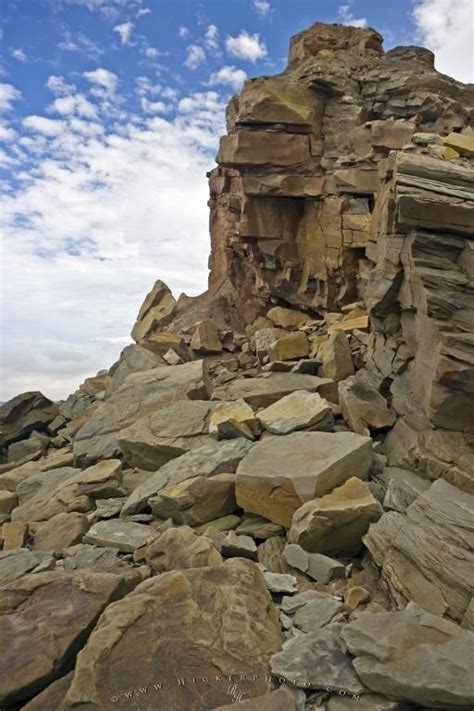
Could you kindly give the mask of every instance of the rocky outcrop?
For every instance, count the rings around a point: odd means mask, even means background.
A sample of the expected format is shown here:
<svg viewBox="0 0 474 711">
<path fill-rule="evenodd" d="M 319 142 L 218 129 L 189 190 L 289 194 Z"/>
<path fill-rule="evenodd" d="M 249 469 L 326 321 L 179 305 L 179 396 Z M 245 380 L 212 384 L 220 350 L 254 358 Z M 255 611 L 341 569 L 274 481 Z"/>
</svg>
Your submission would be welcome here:
<svg viewBox="0 0 474 711">
<path fill-rule="evenodd" d="M 316 24 L 291 39 L 288 68 L 279 75 L 249 80 L 227 108 L 228 135 L 222 138 L 216 167 L 210 174 L 210 276 L 208 292 L 196 297 L 176 296 L 158 279 L 139 310 L 132 337 L 115 364 L 84 381 L 63 403 L 52 403 L 39 392 L 25 393 L 0 407 L 0 706 L 11 709 L 157 709 L 171 711 L 224 709 L 416 711 L 422 708 L 468 709 L 474 704 L 474 689 L 468 665 L 474 626 L 474 519 L 473 338 L 474 90 L 436 72 L 432 52 L 416 47 L 398 47 L 384 54 L 381 36 L 372 29 Z"/>
</svg>

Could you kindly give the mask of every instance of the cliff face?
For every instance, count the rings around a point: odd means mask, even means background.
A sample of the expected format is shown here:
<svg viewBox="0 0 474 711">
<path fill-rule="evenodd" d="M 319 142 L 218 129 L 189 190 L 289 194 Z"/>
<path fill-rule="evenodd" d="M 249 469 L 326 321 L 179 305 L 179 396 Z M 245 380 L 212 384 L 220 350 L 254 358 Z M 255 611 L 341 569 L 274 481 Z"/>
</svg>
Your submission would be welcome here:
<svg viewBox="0 0 474 711">
<path fill-rule="evenodd" d="M 436 429 L 473 433 L 472 398 L 474 391 L 473 291 L 474 177 L 472 166 L 474 136 L 470 128 L 474 111 L 474 89 L 435 71 L 433 53 L 420 47 L 398 47 L 384 54 L 381 36 L 373 30 L 318 23 L 291 39 L 288 66 L 283 74 L 246 81 L 241 93 L 230 102 L 227 114 L 228 135 L 222 138 L 216 167 L 210 175 L 211 272 L 209 286 L 211 294 L 224 294 L 247 322 L 276 303 L 323 315 L 356 301 L 363 303 L 370 316 L 370 335 L 366 338 L 365 365 L 392 395 L 403 420 L 392 439 L 411 452 L 410 463 L 430 468 L 426 453 L 421 455 L 418 432 Z M 465 438 L 436 433 L 435 439 L 450 450 L 449 467 L 456 458 L 455 449 L 464 447 Z"/>
</svg>

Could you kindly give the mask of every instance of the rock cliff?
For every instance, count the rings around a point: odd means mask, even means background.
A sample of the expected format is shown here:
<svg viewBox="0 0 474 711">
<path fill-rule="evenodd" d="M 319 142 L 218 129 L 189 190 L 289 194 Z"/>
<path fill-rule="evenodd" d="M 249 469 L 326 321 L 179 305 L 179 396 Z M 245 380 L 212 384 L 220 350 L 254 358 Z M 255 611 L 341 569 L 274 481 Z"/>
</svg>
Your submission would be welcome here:
<svg viewBox="0 0 474 711">
<path fill-rule="evenodd" d="M 110 369 L 89 378 L 65 402 L 54 403 L 39 392 L 23 393 L 0 407 L 0 707 L 8 709 L 95 709 L 299 711 L 470 709 L 474 703 L 470 657 L 474 642 L 474 157 L 474 89 L 435 71 L 433 53 L 418 47 L 398 47 L 386 53 L 375 30 L 317 23 L 291 39 L 288 66 L 280 75 L 249 80 L 230 103 L 215 169 L 209 174 L 211 253 L 208 291 L 199 297 L 175 296 L 159 279 L 146 297 L 132 329 L 133 341 Z"/>
</svg>

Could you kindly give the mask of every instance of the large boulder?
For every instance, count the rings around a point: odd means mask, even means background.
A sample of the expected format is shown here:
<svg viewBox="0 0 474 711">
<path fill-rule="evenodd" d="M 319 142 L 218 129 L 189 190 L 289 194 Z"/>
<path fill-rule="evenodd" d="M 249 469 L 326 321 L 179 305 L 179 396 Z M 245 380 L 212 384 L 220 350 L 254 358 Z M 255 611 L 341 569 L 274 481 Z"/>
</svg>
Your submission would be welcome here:
<svg viewBox="0 0 474 711">
<path fill-rule="evenodd" d="M 60 513 L 50 519 L 50 520 L 43 522 L 35 528 L 33 550 L 60 552 L 63 549 L 81 542 L 84 535 L 88 530 L 90 525 L 87 517 L 83 514 L 74 512 L 72 513 Z"/>
<path fill-rule="evenodd" d="M 342 629 L 341 634 L 350 652 L 354 656 L 353 665 L 362 682 L 370 689 L 396 699 L 405 700 L 425 707 L 446 709 L 471 708 L 474 702 L 474 683 L 472 673 L 472 651 L 474 647 L 474 633 L 463 629 L 454 623 L 427 612 L 411 602 L 404 611 L 377 613 L 363 612 Z"/>
<path fill-rule="evenodd" d="M 6 588 L 0 589 L 0 703 L 11 708 L 27 700 L 47 686 L 52 681 L 70 669 L 77 653 L 85 643 L 100 614 L 109 603 L 123 596 L 141 580 L 138 573 L 132 575 L 128 580 L 114 574 L 80 571 L 74 573 L 50 572 L 28 575 Z"/>
<path fill-rule="evenodd" d="M 213 399 L 220 400 L 236 400 L 242 398 L 249 404 L 256 407 L 267 407 L 281 398 L 297 390 L 306 390 L 310 392 L 316 392 L 332 401 L 337 401 L 337 387 L 333 380 L 310 375 L 295 373 L 269 373 L 264 376 L 252 378 L 238 378 L 228 383 L 214 388 Z"/>
<path fill-rule="evenodd" d="M 330 491 L 353 476 L 366 478 L 372 462 L 372 444 L 370 439 L 353 433 L 295 432 L 285 437 L 269 436 L 256 444 L 238 466 L 236 481 L 236 498 L 239 505 L 247 511 L 260 514 L 273 522 L 289 528 L 293 514 L 303 503 Z"/>
<path fill-rule="evenodd" d="M 139 311 L 136 322 L 131 333 L 132 338 L 137 342 L 142 340 L 152 333 L 168 323 L 172 315 L 176 305 L 176 301 L 167 285 L 162 280 L 157 280 L 152 289 L 147 295 Z"/>
<path fill-rule="evenodd" d="M 119 446 L 126 462 L 132 467 L 155 471 L 172 459 L 197 446 L 203 445 L 213 441 L 208 433 L 210 415 L 215 405 L 208 401 L 193 400 L 189 401 L 185 400 L 171 404 L 147 416 L 140 418 L 127 428 L 121 431 L 119 435 Z"/>
<path fill-rule="evenodd" d="M 209 383 L 206 369 L 203 361 L 199 360 L 175 366 L 163 366 L 130 374 L 121 386 L 108 397 L 106 401 L 99 406 L 78 431 L 75 437 L 74 448 L 75 459 L 81 466 L 94 463 L 100 459 L 112 458 L 121 454 L 118 439 L 118 432 L 133 424 L 136 420 L 165 406 L 181 400 L 207 399 L 209 392 Z"/>
<path fill-rule="evenodd" d="M 386 512 L 377 522 L 371 525 L 364 539 L 365 546 L 369 549 L 376 564 L 380 567 L 392 594 L 401 606 L 411 599 L 433 614 L 446 615 L 460 622 L 474 595 L 474 537 L 473 526 L 474 496 L 461 491 L 439 478 L 408 507 L 404 515 L 395 511 Z"/>
<path fill-rule="evenodd" d="M 58 406 L 38 391 L 21 393 L 0 406 L 0 449 L 7 447 L 10 443 L 25 439 L 33 431 L 47 431 L 48 424 L 54 420 L 58 413 Z"/>
<path fill-rule="evenodd" d="M 167 463 L 134 490 L 127 499 L 120 515 L 125 516 L 139 513 L 150 507 L 149 500 L 159 494 L 164 488 L 195 477 L 211 477 L 217 474 L 235 472 L 238 464 L 254 444 L 243 438 L 238 438 L 227 441 L 215 442 L 198 447 Z"/>
<path fill-rule="evenodd" d="M 78 658 L 71 686 L 64 704 L 65 711 L 82 706 L 103 711 L 114 709 L 127 698 L 145 711 L 153 711 L 157 708 L 193 711 L 225 705 L 233 700 L 228 691 L 233 682 L 250 698 L 270 692 L 268 677 L 270 657 L 280 648 L 283 640 L 276 611 L 272 604 L 263 576 L 255 563 L 240 559 L 234 559 L 223 565 L 169 572 L 144 582 L 132 593 L 106 610 Z"/>
<path fill-rule="evenodd" d="M 81 470 L 73 467 L 60 467 L 54 470 L 41 472 L 31 475 L 18 485 L 17 490 L 19 505 L 13 510 L 11 515 L 12 521 L 41 521 L 46 520 L 65 510 L 65 505 L 56 496 L 57 491 L 60 487 L 65 485 L 75 477 L 82 474 Z"/>
<path fill-rule="evenodd" d="M 384 511 L 371 492 L 369 484 L 356 477 L 351 477 L 342 485 L 326 495 L 303 504 L 294 514 L 288 536 L 289 542 L 301 545 L 305 550 L 315 553 L 326 553 L 330 555 L 356 555 L 362 548 L 362 538 L 372 522 L 378 520 Z"/>
</svg>

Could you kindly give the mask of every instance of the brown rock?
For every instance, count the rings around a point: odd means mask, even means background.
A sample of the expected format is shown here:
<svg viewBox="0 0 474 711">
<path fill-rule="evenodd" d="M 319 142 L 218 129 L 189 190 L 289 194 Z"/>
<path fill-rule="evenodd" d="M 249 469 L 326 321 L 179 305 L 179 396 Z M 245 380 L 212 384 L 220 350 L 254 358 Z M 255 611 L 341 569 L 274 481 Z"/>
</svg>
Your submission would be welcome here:
<svg viewBox="0 0 474 711">
<path fill-rule="evenodd" d="M 270 348 L 268 354 L 271 360 L 281 361 L 294 360 L 299 358 L 303 358 L 309 355 L 309 343 L 307 335 L 301 331 L 296 331 L 277 339 Z"/>
<path fill-rule="evenodd" d="M 47 430 L 48 423 L 53 421 L 58 413 L 58 407 L 39 391 L 22 393 L 0 406 L 0 448 L 6 447 L 11 443 L 27 437 L 33 430 L 40 431 Z"/>
<path fill-rule="evenodd" d="M 191 348 L 196 351 L 205 354 L 218 353 L 222 351 L 222 344 L 219 338 L 219 335 L 216 323 L 211 319 L 207 319 L 198 323 L 191 340 Z"/>
<path fill-rule="evenodd" d="M 328 340 L 321 344 L 318 350 L 318 358 L 323 362 L 319 373 L 324 377 L 329 377 L 336 381 L 341 381 L 354 373 L 354 368 L 352 360 L 352 356 L 347 336 L 344 331 L 336 330 L 328 336 Z"/>
<path fill-rule="evenodd" d="M 138 342 L 145 338 L 155 330 L 159 330 L 160 326 L 166 325 L 170 318 L 176 306 L 176 301 L 168 287 L 160 280 L 158 280 L 146 297 L 139 311 L 136 322 L 131 333 L 133 339 Z"/>
<path fill-rule="evenodd" d="M 339 401 L 345 421 L 352 430 L 363 435 L 369 435 L 371 430 L 385 429 L 395 424 L 396 414 L 389 408 L 386 400 L 378 391 L 367 382 L 357 377 L 351 377 L 339 383 Z"/>
<path fill-rule="evenodd" d="M 60 513 L 53 517 L 48 521 L 39 524 L 35 529 L 34 538 L 33 550 L 49 551 L 60 552 L 62 549 L 81 542 L 84 535 L 89 530 L 89 522 L 86 516 L 80 513 Z"/>
<path fill-rule="evenodd" d="M 275 325 L 284 329 L 298 329 L 310 321 L 311 317 L 304 313 L 297 310 L 289 309 L 281 307 L 273 307 L 268 311 L 267 316 Z"/>
<path fill-rule="evenodd" d="M 5 522 L 1 529 L 1 537 L 3 540 L 3 550 L 8 551 L 24 547 L 28 533 L 28 524 L 23 522 Z"/>
<path fill-rule="evenodd" d="M 171 528 L 160 534 L 146 547 L 136 552 L 135 560 L 145 560 L 154 572 L 158 572 L 218 565 L 223 562 L 220 554 L 207 536 L 197 536 L 188 525 L 177 528 Z"/>
</svg>

